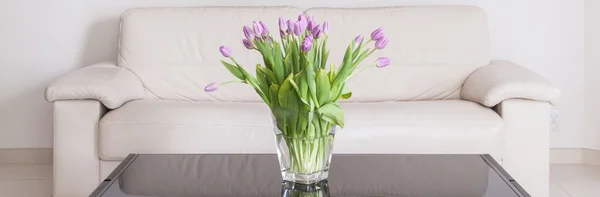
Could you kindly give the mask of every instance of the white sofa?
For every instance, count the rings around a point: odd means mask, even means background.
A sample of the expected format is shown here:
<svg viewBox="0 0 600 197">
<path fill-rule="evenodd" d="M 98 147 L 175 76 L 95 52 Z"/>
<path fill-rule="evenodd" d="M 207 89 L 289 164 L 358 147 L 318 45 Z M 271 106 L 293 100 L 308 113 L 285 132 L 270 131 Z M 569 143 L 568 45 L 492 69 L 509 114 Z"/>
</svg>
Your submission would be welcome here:
<svg viewBox="0 0 600 197">
<path fill-rule="evenodd" d="M 548 196 L 549 148 L 549 108 L 561 94 L 549 82 L 528 69 L 507 61 L 490 59 L 487 20 L 483 9 L 467 6 L 436 6 L 432 7 L 394 7 L 351 9 L 320 8 L 305 10 L 289 7 L 219 7 L 130 9 L 122 15 L 118 58 L 115 62 L 92 65 L 67 74 L 50 85 L 46 91 L 46 99 L 54 103 L 54 197 L 78 197 L 87 195 L 130 153 L 275 153 L 269 110 L 249 87 L 240 84 L 221 87 L 218 92 L 207 93 L 202 90 L 207 83 L 232 79 L 227 70 L 220 65 L 218 47 L 223 44 L 231 47 L 237 60 L 250 70 L 262 60 L 256 52 L 245 49 L 241 42 L 243 25 L 248 25 L 254 20 L 262 20 L 276 33 L 278 17 L 296 18 L 302 12 L 314 16 L 319 21 L 328 20 L 331 25 L 329 45 L 332 49 L 330 63 L 339 63 L 346 44 L 359 33 L 366 35 L 378 27 L 385 27 L 391 40 L 386 49 L 377 52 L 369 62 L 380 56 L 392 57 L 393 64 L 383 69 L 368 69 L 349 82 L 353 97 L 342 105 L 346 113 L 346 128 L 337 132 L 334 153 L 466 154 L 491 154 L 534 196 Z"/>
</svg>

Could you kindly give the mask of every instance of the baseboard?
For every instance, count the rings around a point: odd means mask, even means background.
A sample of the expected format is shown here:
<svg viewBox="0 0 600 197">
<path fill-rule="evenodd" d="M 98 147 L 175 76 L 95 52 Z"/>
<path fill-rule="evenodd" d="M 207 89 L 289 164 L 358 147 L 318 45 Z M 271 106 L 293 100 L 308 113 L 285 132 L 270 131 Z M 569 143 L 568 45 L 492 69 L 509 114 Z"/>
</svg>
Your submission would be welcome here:
<svg viewBox="0 0 600 197">
<path fill-rule="evenodd" d="M 52 149 L 49 148 L 45 149 L 41 149 L 34 148 L 30 149 L 0 149 L 0 164 L 49 164 L 53 162 L 53 156 Z"/>
<path fill-rule="evenodd" d="M 550 164 L 583 164 L 596 165 L 600 165 L 600 150 L 589 149 L 577 148 L 555 148 L 550 150 Z"/>
</svg>

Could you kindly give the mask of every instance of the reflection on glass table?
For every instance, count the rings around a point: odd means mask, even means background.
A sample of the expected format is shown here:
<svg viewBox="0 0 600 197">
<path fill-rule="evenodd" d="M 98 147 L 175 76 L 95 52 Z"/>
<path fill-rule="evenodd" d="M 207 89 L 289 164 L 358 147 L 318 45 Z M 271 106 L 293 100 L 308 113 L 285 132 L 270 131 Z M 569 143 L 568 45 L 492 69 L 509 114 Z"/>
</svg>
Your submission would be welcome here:
<svg viewBox="0 0 600 197">
<path fill-rule="evenodd" d="M 98 188 L 91 196 L 98 197 L 202 197 L 222 196 L 239 197 L 294 196 L 318 197 L 331 196 L 387 196 L 410 197 L 508 197 L 530 196 L 520 188 L 520 186 L 488 155 L 333 155 L 332 165 L 328 181 L 320 183 L 312 188 L 307 188 L 302 185 L 282 182 L 276 155 L 241 155 L 130 155 Z"/>
</svg>

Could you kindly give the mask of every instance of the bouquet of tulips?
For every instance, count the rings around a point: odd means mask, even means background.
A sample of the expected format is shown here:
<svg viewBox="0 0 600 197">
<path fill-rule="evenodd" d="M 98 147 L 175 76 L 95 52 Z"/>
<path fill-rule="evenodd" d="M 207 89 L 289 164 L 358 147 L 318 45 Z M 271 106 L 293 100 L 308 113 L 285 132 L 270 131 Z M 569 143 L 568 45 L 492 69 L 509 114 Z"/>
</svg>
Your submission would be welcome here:
<svg viewBox="0 0 600 197">
<path fill-rule="evenodd" d="M 382 68 L 390 65 L 391 61 L 386 57 L 380 57 L 373 64 L 360 66 L 362 61 L 376 51 L 385 48 L 389 40 L 385 35 L 384 29 L 380 28 L 372 32 L 370 39 L 366 39 L 359 35 L 347 46 L 341 65 L 332 64 L 328 66 L 329 50 L 327 46 L 329 23 L 317 24 L 312 16 L 301 15 L 296 20 L 287 20 L 279 17 L 279 33 L 282 41 L 277 41 L 272 37 L 268 28 L 262 21 L 252 23 L 252 28 L 244 25 L 243 30 L 245 37 L 242 42 L 247 49 L 257 51 L 262 55 L 263 64 L 256 65 L 256 75 L 252 77 L 232 56 L 232 49 L 222 45 L 219 50 L 224 57 L 228 58 L 231 62 L 222 61 L 222 63 L 238 80 L 221 83 L 221 85 L 234 82 L 246 83 L 252 87 L 270 108 L 276 124 L 276 134 L 284 141 L 292 160 L 296 162 L 291 164 L 290 170 L 306 174 L 321 170 L 323 161 L 330 155 L 332 140 L 314 141 L 308 142 L 307 139 L 316 139 L 325 138 L 331 134 L 335 125 L 344 126 L 344 114 L 338 103 L 338 99 L 347 99 L 351 97 L 351 92 L 345 92 L 346 81 L 363 69 L 371 66 Z M 205 91 L 210 92 L 217 90 L 217 83 L 212 83 L 205 87 Z M 375 42 L 373 49 L 368 47 L 370 42 Z"/>
</svg>

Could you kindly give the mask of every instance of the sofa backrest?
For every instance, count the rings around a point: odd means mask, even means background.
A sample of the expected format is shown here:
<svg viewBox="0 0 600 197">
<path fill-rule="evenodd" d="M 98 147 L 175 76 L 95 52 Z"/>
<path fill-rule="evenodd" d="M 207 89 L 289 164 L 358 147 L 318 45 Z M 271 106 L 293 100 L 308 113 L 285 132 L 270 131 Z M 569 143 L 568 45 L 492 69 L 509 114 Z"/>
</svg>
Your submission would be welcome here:
<svg viewBox="0 0 600 197">
<path fill-rule="evenodd" d="M 468 6 L 427 6 L 423 7 L 349 8 L 320 8 L 305 10 L 306 14 L 315 16 L 316 21 L 329 21 L 331 27 L 328 45 L 331 49 L 329 63 L 340 64 L 345 47 L 359 34 L 367 36 L 378 27 L 386 27 L 386 33 L 391 39 L 385 50 L 375 52 L 364 64 L 371 64 L 378 56 L 388 56 L 393 60 L 392 65 L 382 69 L 367 69 L 362 73 L 354 76 L 349 82 L 348 89 L 354 93 L 350 101 L 392 101 L 450 99 L 458 99 L 462 85 L 468 75 L 476 69 L 490 63 L 486 15 L 480 8 Z M 262 63 L 259 53 L 245 49 L 241 42 L 243 36 L 242 29 L 243 25 L 251 25 L 253 20 L 262 20 L 269 26 L 274 38 L 279 38 L 277 20 L 279 16 L 295 19 L 303 10 L 289 7 L 200 7 L 198 8 L 144 8 L 127 10 L 122 17 L 118 65 L 133 71 L 142 81 L 150 98 L 178 100 L 233 101 L 261 101 L 249 86 L 242 84 L 232 84 L 208 94 L 202 90 L 207 83 L 225 81 L 235 79 L 219 62 L 223 59 L 218 50 L 219 46 L 226 45 L 232 48 L 235 57 L 249 72 L 254 73 L 255 64 Z"/>
</svg>

